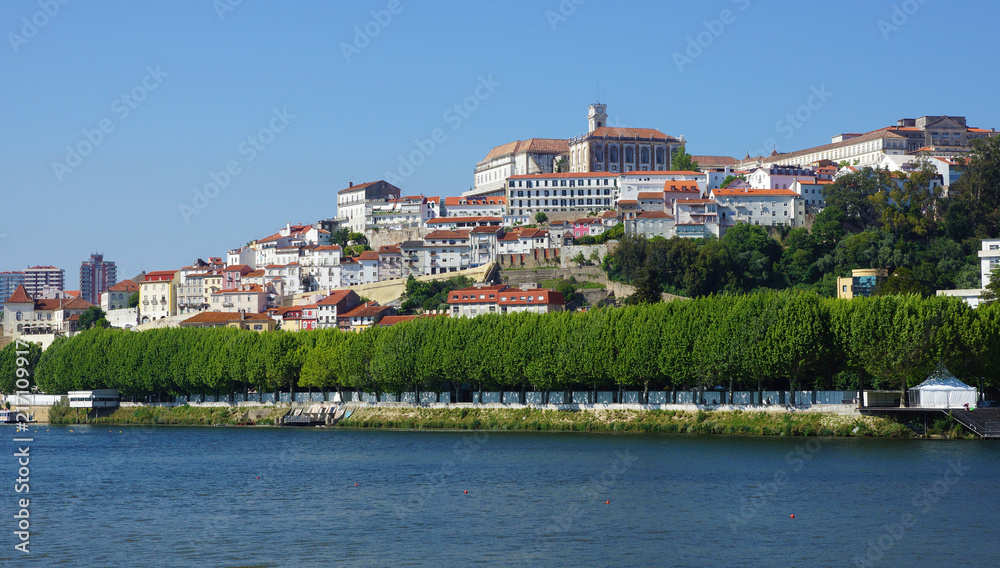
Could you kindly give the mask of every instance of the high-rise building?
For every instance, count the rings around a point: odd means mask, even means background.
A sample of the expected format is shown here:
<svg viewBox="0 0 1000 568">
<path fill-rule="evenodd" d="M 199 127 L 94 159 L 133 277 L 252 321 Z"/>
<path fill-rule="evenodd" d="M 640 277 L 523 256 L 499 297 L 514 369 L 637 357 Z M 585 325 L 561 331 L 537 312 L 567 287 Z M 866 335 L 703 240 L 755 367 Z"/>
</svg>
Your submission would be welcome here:
<svg viewBox="0 0 1000 568">
<path fill-rule="evenodd" d="M 5 302 L 13 293 L 19 285 L 23 285 L 25 280 L 25 276 L 24 272 L 18 271 L 0 272 L 0 303 Z"/>
<path fill-rule="evenodd" d="M 25 270 L 24 286 L 28 294 L 33 298 L 40 298 L 44 294 L 64 290 L 64 270 L 51 266 L 34 266 Z"/>
<path fill-rule="evenodd" d="M 80 284 L 81 298 L 95 305 L 100 305 L 100 295 L 117 283 L 117 271 L 115 261 L 104 261 L 102 253 L 92 253 L 89 260 L 81 263 L 80 272 Z"/>
</svg>

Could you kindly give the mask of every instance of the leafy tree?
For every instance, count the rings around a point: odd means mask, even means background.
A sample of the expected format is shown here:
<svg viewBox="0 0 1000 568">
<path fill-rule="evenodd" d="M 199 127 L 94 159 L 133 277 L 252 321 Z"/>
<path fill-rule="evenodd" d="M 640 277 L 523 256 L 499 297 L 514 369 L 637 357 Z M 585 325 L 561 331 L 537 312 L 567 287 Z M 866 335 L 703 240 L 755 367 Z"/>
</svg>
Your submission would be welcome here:
<svg viewBox="0 0 1000 568">
<path fill-rule="evenodd" d="M 539 224 L 545 224 L 549 219 L 547 214 L 542 211 L 538 211 L 534 217 L 535 221 Z"/>
<path fill-rule="evenodd" d="M 957 181 L 951 185 L 946 224 L 952 237 L 957 240 L 962 240 L 968 236 L 975 236 L 981 238 L 995 238 L 1000 236 L 1000 136 L 972 140 L 972 149 L 967 160 L 962 159 L 965 171 Z"/>
<path fill-rule="evenodd" d="M 110 327 L 110 325 L 105 318 L 106 314 L 99 306 L 92 306 L 79 315 L 79 330 L 85 330 L 95 326 L 105 328 Z"/>
<path fill-rule="evenodd" d="M 139 305 L 140 297 L 140 292 L 137 291 L 130 296 L 128 304 L 128 308 L 134 308 Z"/>
<path fill-rule="evenodd" d="M 737 180 L 745 180 L 745 176 L 741 175 L 737 176 L 731 174 L 724 178 L 719 187 L 724 188 L 728 187 L 731 183 Z"/>
<path fill-rule="evenodd" d="M 990 273 L 990 281 L 981 292 L 980 299 L 981 303 L 993 303 L 1000 295 L 1000 267 L 996 267 Z"/>
<path fill-rule="evenodd" d="M 681 146 L 674 152 L 671 164 L 671 170 L 676 171 L 699 171 L 700 168 L 698 163 L 692 160 L 691 156 L 687 154 L 684 146 Z"/>
</svg>

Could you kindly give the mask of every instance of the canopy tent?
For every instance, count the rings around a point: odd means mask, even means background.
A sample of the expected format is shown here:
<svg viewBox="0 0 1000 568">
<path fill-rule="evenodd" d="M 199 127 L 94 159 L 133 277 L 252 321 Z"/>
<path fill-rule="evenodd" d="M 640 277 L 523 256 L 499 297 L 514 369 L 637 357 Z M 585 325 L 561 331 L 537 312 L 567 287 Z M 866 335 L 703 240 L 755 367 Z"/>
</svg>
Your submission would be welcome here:
<svg viewBox="0 0 1000 568">
<path fill-rule="evenodd" d="M 929 378 L 919 385 L 910 389 L 911 397 L 911 406 L 917 406 L 923 408 L 963 408 L 967 403 L 970 407 L 976 405 L 978 398 L 977 390 L 961 381 L 943 367 L 939 366 Z"/>
</svg>

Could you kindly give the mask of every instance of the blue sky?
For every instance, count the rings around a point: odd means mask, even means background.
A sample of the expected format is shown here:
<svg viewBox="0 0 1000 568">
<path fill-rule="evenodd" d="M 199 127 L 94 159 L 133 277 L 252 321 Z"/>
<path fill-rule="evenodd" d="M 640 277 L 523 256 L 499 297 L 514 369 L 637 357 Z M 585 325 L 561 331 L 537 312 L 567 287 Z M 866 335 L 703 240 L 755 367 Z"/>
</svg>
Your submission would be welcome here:
<svg viewBox="0 0 1000 568">
<path fill-rule="evenodd" d="M 2 137 L 0 141 L 0 270 L 17 270 L 42 263 L 67 269 L 67 288 L 77 288 L 78 264 L 96 250 L 118 263 L 120 279 L 145 270 L 174 269 L 274 232 L 285 224 L 336 216 L 336 192 L 348 185 L 400 175 L 405 194 L 456 195 L 471 186 L 473 166 L 495 145 L 531 137 L 571 137 L 586 131 L 586 108 L 600 93 L 613 125 L 655 128 L 687 139 L 689 153 L 740 156 L 749 150 L 793 150 L 826 143 L 834 133 L 871 131 L 902 118 L 941 114 L 965 115 L 973 127 L 1000 128 L 1000 108 L 995 102 L 999 51 L 991 27 L 1000 15 L 1000 3 L 929 0 L 820 2 L 741 0 L 646 2 L 582 0 L 429 2 L 419 0 L 338 2 L 203 0 L 149 2 L 10 0 L 0 3 Z M 226 187 L 197 198 L 215 178 Z"/>
</svg>

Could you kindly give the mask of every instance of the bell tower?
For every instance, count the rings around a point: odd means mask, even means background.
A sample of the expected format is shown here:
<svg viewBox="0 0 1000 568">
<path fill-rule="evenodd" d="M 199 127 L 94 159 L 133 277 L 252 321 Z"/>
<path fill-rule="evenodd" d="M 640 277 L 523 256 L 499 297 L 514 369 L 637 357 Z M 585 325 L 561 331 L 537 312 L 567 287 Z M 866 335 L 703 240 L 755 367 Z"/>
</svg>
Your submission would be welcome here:
<svg viewBox="0 0 1000 568">
<path fill-rule="evenodd" d="M 606 105 L 599 103 L 589 105 L 588 110 L 588 132 L 592 132 L 598 128 L 607 126 L 607 122 Z"/>
</svg>

